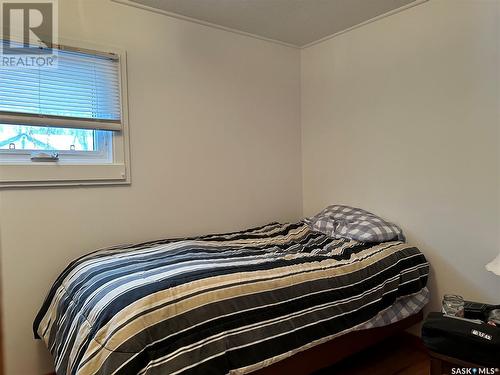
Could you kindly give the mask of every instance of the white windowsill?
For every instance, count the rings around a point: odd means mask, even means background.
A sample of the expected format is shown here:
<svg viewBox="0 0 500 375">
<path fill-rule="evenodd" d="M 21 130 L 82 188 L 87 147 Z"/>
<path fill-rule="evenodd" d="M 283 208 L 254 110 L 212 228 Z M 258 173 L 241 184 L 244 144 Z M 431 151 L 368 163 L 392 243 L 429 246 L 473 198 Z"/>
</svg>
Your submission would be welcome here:
<svg viewBox="0 0 500 375">
<path fill-rule="evenodd" d="M 28 164 L 6 164 L 0 165 L 0 188 L 9 188 L 63 186 L 102 185 L 130 184 L 130 173 L 128 173 L 125 164 L 70 164 L 36 163 L 38 165 Z"/>
</svg>

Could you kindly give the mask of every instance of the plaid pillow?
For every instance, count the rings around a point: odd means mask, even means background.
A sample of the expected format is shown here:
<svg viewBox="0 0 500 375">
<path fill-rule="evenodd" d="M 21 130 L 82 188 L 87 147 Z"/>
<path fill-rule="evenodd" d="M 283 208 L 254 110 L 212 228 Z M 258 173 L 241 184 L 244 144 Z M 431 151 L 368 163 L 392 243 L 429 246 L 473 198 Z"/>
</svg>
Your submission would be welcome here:
<svg viewBox="0 0 500 375">
<path fill-rule="evenodd" d="M 319 231 L 328 235 L 334 238 L 348 238 L 364 242 L 384 242 L 396 239 L 400 241 L 405 241 L 405 237 L 400 227 L 392 223 L 386 221 L 370 212 L 361 209 L 343 205 L 333 205 L 326 208 L 318 214 L 305 220 L 313 230 Z"/>
</svg>

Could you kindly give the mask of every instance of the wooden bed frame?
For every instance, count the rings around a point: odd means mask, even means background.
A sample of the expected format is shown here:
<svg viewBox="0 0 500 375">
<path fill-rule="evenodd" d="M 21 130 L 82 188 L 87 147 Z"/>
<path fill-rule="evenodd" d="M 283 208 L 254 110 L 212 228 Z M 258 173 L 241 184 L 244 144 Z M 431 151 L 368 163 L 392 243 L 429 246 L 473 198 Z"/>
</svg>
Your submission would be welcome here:
<svg viewBox="0 0 500 375">
<path fill-rule="evenodd" d="M 387 326 L 351 332 L 314 347 L 298 353 L 290 357 L 252 373 L 256 375 L 297 374 L 310 374 L 314 372 L 328 367 L 338 362 L 347 357 L 371 346 L 389 337 L 418 323 L 423 320 L 423 311 L 410 316 L 402 320 Z"/>
<path fill-rule="evenodd" d="M 301 352 L 262 369 L 252 372 L 252 375 L 276 375 L 281 374 L 306 375 L 325 368 L 334 364 L 349 356 L 367 348 L 418 323 L 423 320 L 423 311 L 420 312 L 395 323 L 383 327 L 379 327 L 365 330 L 356 331 L 343 335 L 332 340 Z M 56 375 L 54 372 L 46 375 Z"/>
</svg>

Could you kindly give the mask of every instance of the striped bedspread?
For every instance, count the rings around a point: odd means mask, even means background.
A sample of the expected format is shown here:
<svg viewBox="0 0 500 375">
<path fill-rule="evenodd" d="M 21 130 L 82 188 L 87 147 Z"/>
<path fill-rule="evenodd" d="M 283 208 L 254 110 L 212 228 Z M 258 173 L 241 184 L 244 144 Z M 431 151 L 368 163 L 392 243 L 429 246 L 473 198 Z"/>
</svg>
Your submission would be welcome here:
<svg viewBox="0 0 500 375">
<path fill-rule="evenodd" d="M 311 229 L 302 222 L 291 224 L 274 223 L 245 231 L 185 239 L 167 240 L 111 248 L 94 252 L 72 262 L 54 283 L 34 323 L 35 337 L 43 339 L 54 357 L 57 374 L 207 374 L 246 373 L 328 337 L 332 337 L 368 321 L 400 297 L 417 293 L 425 287 L 429 270 L 427 261 L 418 249 L 401 242 L 366 244 L 346 239 L 333 239 Z"/>
</svg>

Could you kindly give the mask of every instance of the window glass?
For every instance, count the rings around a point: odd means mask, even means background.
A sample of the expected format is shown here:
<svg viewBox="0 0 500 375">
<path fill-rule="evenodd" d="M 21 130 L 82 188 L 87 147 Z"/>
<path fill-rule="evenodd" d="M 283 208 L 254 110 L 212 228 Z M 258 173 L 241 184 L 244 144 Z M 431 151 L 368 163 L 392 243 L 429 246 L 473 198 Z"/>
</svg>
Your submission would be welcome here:
<svg viewBox="0 0 500 375">
<path fill-rule="evenodd" d="M 66 151 L 97 151 L 97 146 L 96 141 L 97 131 L 84 129 L 62 128 L 42 127 L 15 125 L 0 125 L 0 150 L 43 150 Z"/>
</svg>

